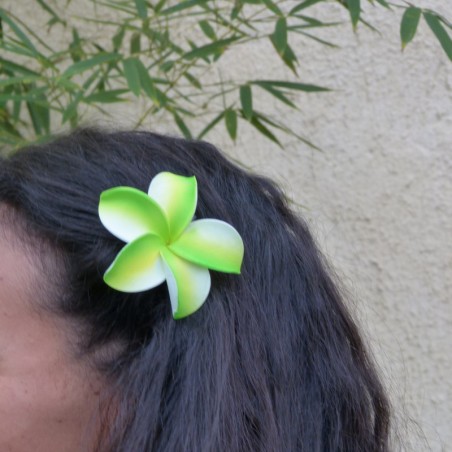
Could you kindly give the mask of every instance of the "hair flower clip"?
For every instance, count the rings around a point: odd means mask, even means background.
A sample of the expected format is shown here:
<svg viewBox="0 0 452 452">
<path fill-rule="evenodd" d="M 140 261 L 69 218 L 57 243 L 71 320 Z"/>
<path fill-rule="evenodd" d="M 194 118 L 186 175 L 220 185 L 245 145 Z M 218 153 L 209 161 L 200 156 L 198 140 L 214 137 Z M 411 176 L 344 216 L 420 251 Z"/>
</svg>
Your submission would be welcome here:
<svg viewBox="0 0 452 452">
<path fill-rule="evenodd" d="M 116 290 L 124 292 L 139 292 L 153 288 L 167 281 L 174 319 L 182 319 L 200 308 L 207 298 L 211 284 L 209 269 L 222 272 L 239 274 L 243 258 L 244 250 L 243 241 L 235 228 L 223 221 L 215 219 L 203 219 L 192 221 L 197 206 L 197 182 L 195 177 L 186 177 L 167 172 L 162 172 L 153 177 L 147 194 L 135 188 L 122 186 L 106 190 L 100 195 L 99 212 L 100 220 L 110 233 L 127 243 L 104 274 L 105 283 Z"/>
</svg>

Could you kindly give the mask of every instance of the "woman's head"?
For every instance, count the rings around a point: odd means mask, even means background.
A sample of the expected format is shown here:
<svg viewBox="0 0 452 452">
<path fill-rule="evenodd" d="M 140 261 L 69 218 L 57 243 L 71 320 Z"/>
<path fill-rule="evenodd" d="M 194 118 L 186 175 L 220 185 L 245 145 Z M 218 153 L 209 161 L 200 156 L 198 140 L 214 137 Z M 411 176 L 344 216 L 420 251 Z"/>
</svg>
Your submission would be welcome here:
<svg viewBox="0 0 452 452">
<path fill-rule="evenodd" d="M 211 145 L 143 132 L 103 132 L 89 129 L 76 132 L 45 145 L 25 149 L 0 163 L 0 239 L 7 252 L 0 273 L 0 310 L 5 298 L 12 306 L 24 299 L 24 307 L 47 324 L 40 326 L 56 335 L 49 343 L 61 344 L 64 367 L 77 391 L 68 388 L 61 393 L 80 405 L 78 434 L 85 428 L 96 429 L 98 450 L 132 451 L 218 450 L 239 451 L 314 450 L 387 450 L 388 406 L 373 367 L 369 361 L 356 328 L 348 314 L 305 225 L 289 209 L 279 189 L 267 179 L 246 173 L 228 161 Z M 205 304 L 193 315 L 177 322 L 173 319 L 166 285 L 139 294 L 126 294 L 109 288 L 101 277 L 124 244 L 105 229 L 97 216 L 100 192 L 122 184 L 146 191 L 151 179 L 162 170 L 197 178 L 199 190 L 196 218 L 218 218 L 232 224 L 242 236 L 246 250 L 240 276 L 212 272 L 212 288 Z M 46 348 L 37 340 L 27 346 L 38 355 Z M 0 360 L 0 393 L 11 389 L 2 387 L 2 369 Z M 0 336 L 0 353 L 8 338 Z M 53 375 L 51 362 L 41 364 Z M 17 396 L 16 392 L 9 395 L 11 406 Z M 0 401 L 0 417 L 8 416 L 4 411 Z M 97 403 L 102 416 L 96 421 Z"/>
</svg>

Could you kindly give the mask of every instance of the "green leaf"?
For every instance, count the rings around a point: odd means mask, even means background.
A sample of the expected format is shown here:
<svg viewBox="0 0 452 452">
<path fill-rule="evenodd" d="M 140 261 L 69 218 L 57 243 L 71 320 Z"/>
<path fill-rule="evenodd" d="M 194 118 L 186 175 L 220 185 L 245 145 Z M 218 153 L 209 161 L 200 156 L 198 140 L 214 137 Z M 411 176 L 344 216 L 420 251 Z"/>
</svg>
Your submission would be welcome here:
<svg viewBox="0 0 452 452">
<path fill-rule="evenodd" d="M 273 34 L 271 36 L 271 40 L 275 48 L 279 55 L 283 55 L 287 46 L 287 23 L 285 18 L 283 16 L 277 20 Z"/>
<path fill-rule="evenodd" d="M 450 60 L 452 60 L 452 41 L 447 32 L 441 23 L 437 16 L 430 13 L 424 13 L 423 15 L 425 20 L 429 26 L 432 32 L 433 32 L 440 43 L 443 49 L 446 53 Z"/>
<path fill-rule="evenodd" d="M 112 39 L 113 47 L 114 51 L 116 52 L 120 49 L 124 38 L 125 33 L 125 29 L 122 25 Z"/>
<path fill-rule="evenodd" d="M 116 61 L 120 58 L 120 54 L 116 53 L 101 53 L 93 57 L 76 63 L 75 63 L 65 70 L 65 72 L 61 75 L 68 78 L 92 68 L 105 63 Z"/>
<path fill-rule="evenodd" d="M 18 76 L 8 77 L 4 79 L 0 79 L 0 88 L 5 87 L 10 85 L 14 85 L 18 84 L 27 83 L 27 84 L 41 79 L 42 77 L 38 75 L 30 75 L 26 74 L 28 75 Z"/>
<path fill-rule="evenodd" d="M 100 91 L 90 95 L 84 98 L 84 102 L 89 103 L 111 103 L 120 102 L 126 100 L 126 99 L 119 97 L 123 94 L 127 93 L 129 91 L 126 89 L 115 89 L 117 90 Z"/>
<path fill-rule="evenodd" d="M 361 9 L 360 4 L 360 0 L 346 0 L 347 5 L 351 19 L 352 23 L 354 29 L 356 29 L 360 16 Z"/>
<path fill-rule="evenodd" d="M 155 104 L 160 105 L 160 101 L 155 87 L 153 81 L 148 72 L 148 71 L 144 65 L 140 60 L 136 59 L 135 64 L 139 77 L 141 86 L 146 94 Z"/>
<path fill-rule="evenodd" d="M 297 63 L 297 59 L 295 54 L 289 44 L 287 44 L 284 53 L 281 57 L 283 61 L 294 73 L 294 74 L 298 74 L 297 73 L 295 65 Z"/>
<path fill-rule="evenodd" d="M 236 111 L 231 109 L 227 109 L 225 112 L 225 120 L 226 128 L 230 136 L 234 141 L 236 140 L 237 132 L 237 115 Z"/>
<path fill-rule="evenodd" d="M 408 7 L 405 11 L 402 17 L 400 28 L 400 33 L 402 45 L 402 51 L 405 47 L 410 41 L 414 38 L 419 22 L 421 14 L 421 9 L 414 7 Z"/>
<path fill-rule="evenodd" d="M 12 119 L 13 119 L 15 123 L 17 123 L 20 117 L 21 110 L 22 106 L 22 102 L 20 101 L 14 101 L 13 104 Z"/>
<path fill-rule="evenodd" d="M 288 26 L 288 30 L 306 29 L 307 28 L 322 27 L 339 25 L 342 23 L 340 22 L 323 22 L 315 18 L 308 16 L 300 14 L 297 14 L 293 16 L 295 17 L 302 20 L 307 23 L 305 24 L 297 25 L 289 27 Z"/>
<path fill-rule="evenodd" d="M 276 3 L 271 0 L 262 0 L 262 1 L 267 7 L 270 10 L 276 14 L 280 16 L 283 16 L 283 14 L 279 7 L 276 4 Z"/>
<path fill-rule="evenodd" d="M 31 51 L 33 55 L 38 56 L 40 54 L 25 33 L 21 29 L 20 27 L 16 25 L 12 19 L 7 16 L 4 10 L 0 9 L 0 17 L 4 23 L 8 24 L 10 28 L 16 35 L 26 48 L 27 48 Z"/>
<path fill-rule="evenodd" d="M 285 93 L 277 89 L 276 89 L 269 85 L 263 84 L 265 85 L 258 85 L 262 88 L 284 103 L 292 108 L 297 108 L 297 107 L 291 100 L 286 97 Z"/>
<path fill-rule="evenodd" d="M 277 87 L 307 92 L 321 92 L 330 91 L 330 89 L 328 88 L 315 85 L 295 82 L 288 82 L 276 80 L 256 80 L 249 83 L 251 83 L 263 87 L 270 86 L 270 88 Z"/>
<path fill-rule="evenodd" d="M 198 79 L 193 76 L 188 72 L 185 72 L 183 75 L 194 87 L 198 89 L 202 89 L 202 86 Z"/>
<path fill-rule="evenodd" d="M 290 10 L 289 15 L 290 16 L 295 14 L 301 10 L 309 7 L 315 4 L 320 2 L 324 2 L 326 0 L 305 0 L 294 7 Z"/>
<path fill-rule="evenodd" d="M 236 0 L 233 8 L 230 15 L 230 19 L 233 20 L 237 19 L 243 7 L 243 4 L 241 0 Z"/>
<path fill-rule="evenodd" d="M 251 123 L 259 132 L 269 139 L 277 144 L 281 147 L 283 146 L 281 144 L 275 135 L 255 116 L 252 117 Z"/>
<path fill-rule="evenodd" d="M 207 20 L 201 20 L 199 23 L 199 25 L 201 29 L 206 36 L 213 41 L 217 39 L 216 34 L 214 30 Z"/>
<path fill-rule="evenodd" d="M 24 93 L 17 94 L 13 94 L 9 93 L 3 94 L 0 93 L 0 102 L 17 101 L 30 101 L 35 102 L 38 98 L 39 103 L 39 96 L 44 93 L 49 89 L 46 87 L 41 87 L 29 91 Z"/>
<path fill-rule="evenodd" d="M 298 140 L 317 150 L 322 151 L 320 148 L 305 138 L 295 132 L 283 124 L 277 122 L 262 114 L 263 113 L 256 112 L 256 117 L 260 120 L 294 137 Z"/>
<path fill-rule="evenodd" d="M 379 4 L 389 9 L 390 9 L 390 7 L 386 0 L 376 0 Z"/>
<path fill-rule="evenodd" d="M 27 106 L 32 117 L 33 125 L 35 129 L 38 123 L 42 133 L 38 133 L 39 135 L 44 134 L 49 134 L 50 126 L 50 112 L 49 108 L 41 105 L 38 105 L 27 102 Z M 45 96 L 40 100 L 42 101 L 46 100 Z"/>
<path fill-rule="evenodd" d="M 140 18 L 145 19 L 147 18 L 147 7 L 146 0 L 135 0 L 135 4 L 138 14 Z"/>
<path fill-rule="evenodd" d="M 321 44 L 332 48 L 339 48 L 339 46 L 331 42 L 321 39 L 316 36 L 310 34 L 303 31 L 295 31 L 298 33 L 304 36 Z"/>
<path fill-rule="evenodd" d="M 140 53 L 141 49 L 141 37 L 140 33 L 136 32 L 132 34 L 130 44 L 130 53 L 133 54 Z"/>
<path fill-rule="evenodd" d="M 158 14 L 163 7 L 166 4 L 167 0 L 160 0 L 154 7 L 154 11 Z"/>
<path fill-rule="evenodd" d="M 164 61 L 160 66 L 160 70 L 164 72 L 165 73 L 169 72 L 173 67 L 175 63 L 175 61 L 171 60 L 166 60 L 168 61 Z"/>
<path fill-rule="evenodd" d="M 74 121 L 75 123 L 75 118 L 77 118 L 78 106 L 83 96 L 83 92 L 79 92 L 74 98 L 67 106 L 63 113 L 62 118 L 62 124 L 64 124 L 68 121 Z"/>
<path fill-rule="evenodd" d="M 175 112 L 174 111 L 173 115 L 176 123 L 179 128 L 183 134 L 186 139 L 192 139 L 192 135 L 190 131 L 185 123 L 181 117 Z"/>
<path fill-rule="evenodd" d="M 49 133 L 50 125 L 50 118 L 49 105 L 46 97 L 44 93 L 41 93 L 32 100 L 26 102 L 27 108 L 29 112 L 36 135 L 41 135 Z"/>
<path fill-rule="evenodd" d="M 83 51 L 80 38 L 77 29 L 73 28 L 72 30 L 72 34 L 73 38 L 72 41 L 69 46 L 69 50 L 71 57 L 74 62 L 75 63 L 81 60 L 83 56 Z"/>
<path fill-rule="evenodd" d="M 139 96 L 141 90 L 140 79 L 140 75 L 137 68 L 137 58 L 131 57 L 122 61 L 124 73 L 129 89 L 136 95 L 134 96 Z"/>
<path fill-rule="evenodd" d="M 191 60 L 197 58 L 206 58 L 206 57 L 219 52 L 223 52 L 227 46 L 239 39 L 239 37 L 235 36 L 234 37 L 223 39 L 194 49 L 184 54 L 183 57 L 184 59 Z"/>
<path fill-rule="evenodd" d="M 161 15 L 170 15 L 196 6 L 200 6 L 209 2 L 209 0 L 187 0 L 179 3 L 160 12 Z"/>
<path fill-rule="evenodd" d="M 207 125 L 198 135 L 197 139 L 201 140 L 211 129 L 221 121 L 225 114 L 225 111 L 223 111 L 218 115 L 209 123 Z"/>
<path fill-rule="evenodd" d="M 49 13 L 52 17 L 51 21 L 48 22 L 48 25 L 52 25 L 56 23 L 61 23 L 64 27 L 66 24 L 66 22 L 60 18 L 52 8 L 43 0 L 37 0 L 37 2 L 45 11 Z"/>
<path fill-rule="evenodd" d="M 242 85 L 240 88 L 240 97 L 241 103 L 245 118 L 248 120 L 252 119 L 253 114 L 252 95 L 252 91 L 250 86 L 248 85 Z"/>
</svg>

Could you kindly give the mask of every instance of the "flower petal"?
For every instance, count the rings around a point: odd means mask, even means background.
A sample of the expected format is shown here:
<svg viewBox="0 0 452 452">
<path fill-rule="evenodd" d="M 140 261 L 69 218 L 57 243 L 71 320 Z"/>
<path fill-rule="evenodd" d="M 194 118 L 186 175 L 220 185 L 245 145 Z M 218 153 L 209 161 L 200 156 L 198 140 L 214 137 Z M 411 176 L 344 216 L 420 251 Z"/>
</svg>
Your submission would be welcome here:
<svg viewBox="0 0 452 452">
<path fill-rule="evenodd" d="M 151 182 L 148 193 L 150 197 L 158 203 L 164 212 L 168 222 L 171 240 L 175 240 L 189 224 L 193 217 L 196 209 L 197 199 L 197 182 L 195 177 L 186 177 L 167 172 L 161 172 L 154 177 Z"/>
<path fill-rule="evenodd" d="M 199 309 L 205 301 L 209 293 L 211 282 L 209 271 L 206 269 L 198 266 L 178 257 L 166 248 L 162 248 L 162 253 L 165 272 L 170 296 L 174 318 L 179 319 L 183 318 L 193 313 Z"/>
<path fill-rule="evenodd" d="M 163 266 L 163 262 L 160 256 L 160 251 L 164 245 L 163 241 L 157 235 L 151 234 L 147 234 L 129 243 L 120 251 L 115 259 L 104 275 L 104 280 L 106 284 L 115 289 L 124 292 L 138 292 L 147 290 L 157 286 L 165 281 L 165 274 Z"/>
<path fill-rule="evenodd" d="M 130 187 L 116 187 L 105 191 L 101 194 L 99 206 L 99 216 L 104 226 L 114 235 L 125 242 L 129 242 L 145 234 L 152 233 L 158 235 L 165 241 L 168 239 L 169 235 L 168 227 L 165 216 L 160 206 L 145 193 L 137 189 Z"/>
<path fill-rule="evenodd" d="M 240 273 L 244 252 L 244 246 L 241 237 L 235 228 L 223 221 L 214 219 L 204 219 L 193 221 L 176 241 L 169 246 L 169 249 L 177 255 L 194 263 L 213 270 L 230 273 Z"/>
</svg>

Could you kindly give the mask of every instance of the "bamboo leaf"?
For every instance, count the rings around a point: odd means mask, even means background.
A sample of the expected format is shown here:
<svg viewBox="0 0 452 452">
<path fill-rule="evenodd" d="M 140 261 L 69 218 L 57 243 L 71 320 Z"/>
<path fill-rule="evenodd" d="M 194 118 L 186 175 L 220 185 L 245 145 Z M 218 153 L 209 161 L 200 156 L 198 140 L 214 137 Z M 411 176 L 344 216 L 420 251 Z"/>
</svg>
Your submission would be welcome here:
<svg viewBox="0 0 452 452">
<path fill-rule="evenodd" d="M 279 7 L 276 4 L 276 3 L 271 0 L 262 0 L 262 1 L 267 7 L 270 10 L 276 14 L 280 16 L 283 16 L 283 14 Z"/>
<path fill-rule="evenodd" d="M 216 53 L 223 52 L 226 48 L 230 44 L 239 39 L 239 37 L 235 36 L 233 37 L 219 40 L 214 42 L 194 49 L 184 54 L 183 57 L 184 59 L 191 60 L 197 58 L 205 58 L 211 55 Z"/>
<path fill-rule="evenodd" d="M 279 55 L 283 55 L 287 46 L 287 23 L 285 18 L 283 16 L 277 20 L 273 34 L 271 36 L 271 40 L 275 48 Z"/>
<path fill-rule="evenodd" d="M 131 57 L 122 61 L 124 73 L 129 89 L 136 95 L 134 96 L 139 96 L 141 90 L 140 79 L 140 75 L 137 68 L 137 58 Z"/>
<path fill-rule="evenodd" d="M 38 75 L 30 75 L 26 74 L 28 75 L 18 76 L 8 77 L 4 79 L 0 79 L 0 88 L 3 87 L 7 87 L 5 86 L 20 84 L 25 83 L 27 84 L 41 79 L 42 77 Z"/>
<path fill-rule="evenodd" d="M 32 54 L 36 56 L 40 55 L 36 48 L 32 43 L 26 34 L 22 31 L 20 27 L 16 25 L 14 21 L 10 17 L 9 18 L 4 10 L 0 9 L 0 17 L 4 23 L 8 24 L 10 28 L 16 35 L 26 48 L 28 48 L 32 53 Z"/>
<path fill-rule="evenodd" d="M 13 102 L 13 107 L 12 114 L 11 116 L 14 123 L 17 123 L 19 120 L 22 107 L 22 101 L 18 100 Z M 14 89 L 16 93 L 20 93 L 20 91 L 22 87 L 18 86 L 15 86 Z"/>
<path fill-rule="evenodd" d="M 201 29 L 206 36 L 213 41 L 217 39 L 216 34 L 214 30 L 207 20 L 201 20 L 199 23 L 199 25 Z"/>
<path fill-rule="evenodd" d="M 257 116 L 253 116 L 251 123 L 260 133 L 269 139 L 277 144 L 281 147 L 283 146 L 281 144 L 275 135 L 259 120 Z"/>
<path fill-rule="evenodd" d="M 159 13 L 162 15 L 170 15 L 187 9 L 192 8 L 196 6 L 200 6 L 209 2 L 211 0 L 188 0 L 177 3 L 176 5 L 175 5 L 164 10 Z"/>
<path fill-rule="evenodd" d="M 400 28 L 400 34 L 402 45 L 402 51 L 406 45 L 414 38 L 419 22 L 421 15 L 421 9 L 414 7 L 408 7 L 405 11 L 402 17 Z"/>
<path fill-rule="evenodd" d="M 140 53 L 141 49 L 141 37 L 140 33 L 136 32 L 132 34 L 130 44 L 130 52 L 131 54 L 135 54 Z"/>
<path fill-rule="evenodd" d="M 242 85 L 240 88 L 240 97 L 241 103 L 245 118 L 248 120 L 252 119 L 253 114 L 252 95 L 252 91 L 250 86 L 248 85 Z"/>
<path fill-rule="evenodd" d="M 297 109 L 297 107 L 291 100 L 286 97 L 285 93 L 277 89 L 276 89 L 269 85 L 263 84 L 265 85 L 258 85 L 262 88 L 271 94 L 279 100 L 292 108 Z"/>
<path fill-rule="evenodd" d="M 168 61 L 164 61 L 160 66 L 160 70 L 165 73 L 169 72 L 174 66 L 175 62 L 176 61 L 170 60 L 166 60 Z"/>
<path fill-rule="evenodd" d="M 192 135 L 190 131 L 185 123 L 181 117 L 175 112 L 174 111 L 173 115 L 176 123 L 179 128 L 186 139 L 192 139 Z"/>
<path fill-rule="evenodd" d="M 69 46 L 69 50 L 71 57 L 74 62 L 75 63 L 81 60 L 84 55 L 84 53 L 82 47 L 80 38 L 78 32 L 76 28 L 72 28 L 72 37 L 73 37 L 72 41 Z"/>
<path fill-rule="evenodd" d="M 40 87 L 23 93 L 17 94 L 5 93 L 7 94 L 0 94 L 0 102 L 17 101 L 39 101 L 39 96 L 44 93 L 49 89 L 46 87 Z"/>
<path fill-rule="evenodd" d="M 232 10 L 231 9 L 230 19 L 233 20 L 237 19 L 243 7 L 243 2 L 239 1 L 241 0 L 236 0 L 234 6 Z"/>
<path fill-rule="evenodd" d="M 361 7 L 360 6 L 360 0 L 346 0 L 347 5 L 352 23 L 354 29 L 356 30 L 357 25 L 360 18 Z"/>
<path fill-rule="evenodd" d="M 424 13 L 423 15 L 425 20 L 429 26 L 431 30 L 435 35 L 450 60 L 452 60 L 452 41 L 450 37 L 437 16 L 430 13 Z"/>
<path fill-rule="evenodd" d="M 64 27 L 66 24 L 66 22 L 60 18 L 52 8 L 43 0 L 37 0 L 37 3 L 47 12 L 52 16 L 52 18 L 48 23 L 48 25 L 52 25 L 56 23 L 61 23 Z"/>
<path fill-rule="evenodd" d="M 75 117 L 76 119 L 77 115 L 78 106 L 83 96 L 83 92 L 79 92 L 74 98 L 68 105 L 64 111 L 62 117 L 62 124 L 64 124 L 68 121 L 75 122 Z"/>
<path fill-rule="evenodd" d="M 105 63 L 116 61 L 120 58 L 120 54 L 116 53 L 101 53 L 93 57 L 85 60 L 75 63 L 65 70 L 65 72 L 61 75 L 68 78 L 92 68 Z"/>
<path fill-rule="evenodd" d="M 342 23 L 340 22 L 323 22 L 315 18 L 308 16 L 300 14 L 297 14 L 293 16 L 304 21 L 307 25 L 304 24 L 302 25 L 297 25 L 290 27 L 288 27 L 288 30 L 292 30 L 297 29 L 304 28 L 322 27 L 339 25 Z M 306 26 L 308 25 L 311 27 Z"/>
<path fill-rule="evenodd" d="M 389 9 L 390 9 L 390 7 L 386 0 L 376 0 L 379 4 Z"/>
<path fill-rule="evenodd" d="M 256 112 L 256 117 L 263 122 L 267 123 L 273 127 L 278 129 L 298 139 L 298 140 L 319 151 L 323 150 L 317 146 L 310 141 L 295 132 L 289 128 L 285 125 L 277 122 L 273 120 L 261 113 Z"/>
<path fill-rule="evenodd" d="M 125 33 L 125 29 L 122 25 L 112 39 L 113 47 L 114 51 L 116 52 L 121 48 Z"/>
<path fill-rule="evenodd" d="M 315 85 L 295 82 L 290 82 L 275 80 L 256 80 L 249 83 L 264 87 L 265 86 L 285 88 L 287 89 L 308 92 L 321 92 L 332 91 L 328 88 Z"/>
<path fill-rule="evenodd" d="M 303 31 L 295 31 L 298 33 L 323 45 L 333 48 L 339 48 L 339 46 L 331 42 L 321 39 L 316 36 L 310 34 Z"/>
<path fill-rule="evenodd" d="M 294 7 L 290 10 L 289 15 L 290 16 L 295 14 L 303 9 L 307 8 L 317 3 L 325 1 L 326 0 L 305 0 Z"/>
<path fill-rule="evenodd" d="M 289 44 L 287 44 L 284 53 L 281 57 L 283 61 L 294 73 L 294 74 L 298 74 L 297 73 L 295 65 L 297 63 L 297 59 L 295 54 Z"/>
<path fill-rule="evenodd" d="M 135 65 L 138 73 L 139 74 L 140 84 L 146 94 L 151 100 L 158 105 L 160 105 L 161 101 L 158 96 L 157 92 L 152 79 L 149 74 L 148 71 L 144 65 L 140 60 L 136 59 Z"/>
<path fill-rule="evenodd" d="M 237 136 L 237 115 L 236 111 L 231 109 L 227 109 L 225 112 L 225 120 L 226 128 L 231 138 L 235 141 Z"/>
<path fill-rule="evenodd" d="M 123 94 L 127 93 L 129 91 L 126 89 L 117 89 L 115 90 L 103 91 L 97 92 L 88 96 L 83 99 L 85 103 L 111 103 L 120 102 L 126 100 L 126 99 L 119 97 Z"/>
<path fill-rule="evenodd" d="M 222 120 L 225 114 L 225 111 L 223 111 L 218 115 L 209 123 L 207 125 L 199 134 L 197 138 L 200 140 L 216 125 Z"/>
<path fill-rule="evenodd" d="M 154 7 L 154 11 L 158 14 L 163 7 L 166 4 L 167 0 L 160 0 Z"/>
<path fill-rule="evenodd" d="M 50 124 L 50 118 L 49 105 L 47 99 L 44 92 L 41 92 L 32 99 L 26 101 L 26 105 L 36 134 L 37 135 L 49 134 Z M 32 84 L 29 88 L 27 86 L 26 91 L 30 90 L 31 93 L 37 88 Z"/>
<path fill-rule="evenodd" d="M 135 0 L 135 4 L 138 14 L 140 18 L 145 19 L 147 18 L 147 7 L 146 0 Z"/>
<path fill-rule="evenodd" d="M 183 75 L 194 87 L 198 89 L 202 89 L 202 86 L 198 79 L 193 76 L 188 72 L 185 72 Z"/>
</svg>

